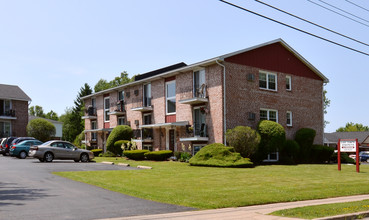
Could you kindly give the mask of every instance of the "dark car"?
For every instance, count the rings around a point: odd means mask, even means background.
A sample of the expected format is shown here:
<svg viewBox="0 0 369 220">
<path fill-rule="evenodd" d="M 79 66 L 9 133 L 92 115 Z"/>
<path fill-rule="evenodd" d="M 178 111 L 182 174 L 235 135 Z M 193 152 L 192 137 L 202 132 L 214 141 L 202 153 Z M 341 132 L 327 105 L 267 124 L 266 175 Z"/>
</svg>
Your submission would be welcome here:
<svg viewBox="0 0 369 220">
<path fill-rule="evenodd" d="M 8 137 L 3 143 L 3 149 L 2 153 L 4 156 L 9 155 L 9 151 L 11 146 L 12 141 L 17 138 L 15 137 Z"/>
<path fill-rule="evenodd" d="M 5 152 L 5 142 L 7 138 L 1 138 L 0 141 L 0 154 L 6 153 Z"/>
<path fill-rule="evenodd" d="M 360 161 L 363 162 L 369 162 L 369 152 L 367 151 L 363 151 L 359 153 Z"/>
<path fill-rule="evenodd" d="M 12 147 L 9 152 L 11 156 L 13 156 L 17 157 L 21 159 L 25 159 L 28 155 L 29 150 L 31 146 L 40 145 L 44 142 L 38 140 L 34 139 L 35 140 L 25 140 L 18 143 L 12 146 Z"/>
</svg>

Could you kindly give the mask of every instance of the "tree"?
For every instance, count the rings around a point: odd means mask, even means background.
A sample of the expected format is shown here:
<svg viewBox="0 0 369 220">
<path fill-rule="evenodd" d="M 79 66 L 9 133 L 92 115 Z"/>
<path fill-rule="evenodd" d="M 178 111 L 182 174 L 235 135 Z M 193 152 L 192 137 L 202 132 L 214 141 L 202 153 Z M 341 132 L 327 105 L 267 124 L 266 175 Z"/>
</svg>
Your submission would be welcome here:
<svg viewBox="0 0 369 220">
<path fill-rule="evenodd" d="M 54 125 L 50 122 L 45 119 L 39 118 L 37 118 L 30 121 L 27 126 L 27 130 L 28 136 L 33 137 L 43 142 L 45 142 L 51 139 L 51 137 L 55 136 L 55 134 L 56 130 Z"/>
<path fill-rule="evenodd" d="M 100 79 L 96 84 L 94 87 L 95 94 L 97 92 L 111 88 L 109 83 L 108 81 L 104 79 Z"/>
<path fill-rule="evenodd" d="M 349 122 L 348 124 L 347 122 L 345 127 L 341 127 L 336 130 L 338 132 L 348 132 L 365 131 L 369 131 L 369 127 L 367 126 L 365 126 L 361 124 L 356 123 L 354 124 L 353 122 Z"/>
<path fill-rule="evenodd" d="M 324 88 L 323 93 L 323 106 L 324 114 L 327 114 L 327 109 L 330 105 L 330 101 L 327 97 L 327 92 Z M 329 125 L 329 121 L 324 120 L 324 128 L 328 123 Z"/>
<path fill-rule="evenodd" d="M 116 77 L 112 80 L 108 82 L 108 81 L 104 79 L 100 79 L 94 87 L 95 94 L 97 92 L 111 88 L 112 88 L 128 83 L 134 81 L 134 77 L 130 78 L 129 79 L 128 74 L 126 71 L 122 71 L 120 76 Z"/>
<path fill-rule="evenodd" d="M 57 113 L 52 110 L 46 114 L 45 117 L 45 118 L 57 121 L 59 120 L 59 118 L 57 114 Z"/>
<path fill-rule="evenodd" d="M 240 153 L 243 157 L 249 158 L 256 152 L 261 139 L 259 134 L 256 131 L 249 127 L 245 126 L 238 126 L 232 129 L 228 129 L 226 133 L 226 138 L 229 145 L 230 146 L 234 148 L 236 152 Z"/>
<path fill-rule="evenodd" d="M 113 129 L 108 138 L 106 142 L 107 150 L 111 152 L 116 155 L 122 155 L 122 150 L 120 146 L 116 147 L 115 148 L 114 143 L 120 140 L 131 140 L 131 139 L 133 136 L 133 132 L 132 128 L 126 125 L 119 125 Z"/>
<path fill-rule="evenodd" d="M 42 107 L 37 105 L 35 106 L 33 106 L 29 107 L 29 115 L 35 116 L 38 117 L 45 117 L 44 111 Z"/>
</svg>

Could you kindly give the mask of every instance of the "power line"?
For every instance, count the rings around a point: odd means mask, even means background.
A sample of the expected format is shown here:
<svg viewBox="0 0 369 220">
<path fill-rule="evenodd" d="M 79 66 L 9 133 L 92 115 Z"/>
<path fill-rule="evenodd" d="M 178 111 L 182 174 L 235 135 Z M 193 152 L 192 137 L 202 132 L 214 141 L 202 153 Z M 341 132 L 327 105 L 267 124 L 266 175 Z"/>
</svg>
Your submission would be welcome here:
<svg viewBox="0 0 369 220">
<path fill-rule="evenodd" d="M 332 30 L 330 29 L 317 24 L 305 19 L 295 15 L 283 10 L 268 4 L 263 2 L 259 0 L 254 0 L 257 2 L 267 6 L 274 9 L 291 16 L 296 18 L 313 25 L 323 29 L 329 31 L 333 33 L 351 40 L 364 45 L 367 46 L 369 46 L 369 44 L 365 43 L 350 37 Z"/>
<path fill-rule="evenodd" d="M 369 12 L 369 10 L 368 9 L 357 4 L 351 1 L 347 0 L 344 1 L 348 2 L 351 3 L 351 4 L 356 6 L 360 8 Z"/>
<path fill-rule="evenodd" d="M 317 3 L 310 0 L 306 0 L 309 1 L 311 3 L 312 3 L 321 7 L 332 12 L 342 16 L 353 21 L 361 24 L 365 26 L 369 27 L 369 25 L 366 24 L 352 18 L 342 14 L 326 7 L 322 5 Z"/>
<path fill-rule="evenodd" d="M 218 0 L 220 1 L 227 4 L 232 6 L 250 13 L 266 19 L 282 25 L 290 28 L 301 32 L 306 34 L 317 38 L 328 42 L 342 47 L 356 52 L 360 53 L 364 55 L 369 56 L 369 54 L 350 47 L 344 45 L 333 41 L 319 36 L 306 31 L 300 29 L 284 23 L 268 17 L 255 12 L 242 7 L 229 2 L 222 0 Z"/>
<path fill-rule="evenodd" d="M 369 20 L 364 19 L 349 12 L 339 8 L 340 7 L 337 7 L 322 0 L 317 0 L 319 1 L 334 8 L 350 15 L 357 18 L 367 22 L 369 23 Z"/>
</svg>

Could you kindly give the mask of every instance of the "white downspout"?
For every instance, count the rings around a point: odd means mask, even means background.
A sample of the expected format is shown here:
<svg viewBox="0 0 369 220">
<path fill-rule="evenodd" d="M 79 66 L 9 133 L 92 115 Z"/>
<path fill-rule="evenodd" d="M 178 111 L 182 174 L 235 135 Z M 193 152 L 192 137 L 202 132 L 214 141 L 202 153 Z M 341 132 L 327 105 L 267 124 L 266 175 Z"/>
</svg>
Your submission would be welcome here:
<svg viewBox="0 0 369 220">
<path fill-rule="evenodd" d="M 219 60 L 216 60 L 216 63 L 221 66 L 223 67 L 223 106 L 224 104 L 223 111 L 223 115 L 224 125 L 223 129 L 224 129 L 223 133 L 224 141 L 224 145 L 227 146 L 226 137 L 226 114 L 227 110 L 226 105 L 226 69 L 225 65 L 222 64 L 217 61 Z"/>
</svg>

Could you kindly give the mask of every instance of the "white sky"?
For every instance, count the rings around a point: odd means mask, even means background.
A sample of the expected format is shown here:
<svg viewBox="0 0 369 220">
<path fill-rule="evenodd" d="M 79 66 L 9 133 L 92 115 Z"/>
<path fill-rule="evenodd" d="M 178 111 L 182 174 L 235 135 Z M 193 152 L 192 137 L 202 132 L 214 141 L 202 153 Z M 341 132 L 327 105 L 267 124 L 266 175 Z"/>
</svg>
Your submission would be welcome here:
<svg viewBox="0 0 369 220">
<path fill-rule="evenodd" d="M 325 119 L 331 122 L 326 128 L 326 132 L 332 132 L 349 122 L 360 123 L 369 126 L 369 119 L 366 115 L 366 111 L 369 107 L 365 98 L 369 76 L 366 72 L 369 61 L 369 57 L 331 44 L 303 34 L 227 5 L 217 0 L 133 0 L 110 0 L 106 1 L 90 0 L 62 0 L 56 1 L 42 0 L 0 0 L 0 83 L 20 86 L 33 100 L 31 105 L 41 105 L 45 112 L 52 110 L 61 115 L 67 107 L 72 107 L 78 92 L 85 82 L 93 88 L 99 79 L 111 80 L 123 71 L 127 71 L 131 75 L 147 72 L 183 61 L 190 64 L 279 38 L 284 40 L 326 76 L 331 81 L 326 87 L 331 104 Z M 265 2 L 369 44 L 369 23 L 361 19 L 367 26 L 362 25 L 340 16 L 315 5 L 306 0 L 283 0 L 277 1 L 265 0 Z M 368 53 L 369 48 L 317 28 L 280 13 L 251 0 L 231 0 L 234 3 L 292 25 Z M 343 0 L 324 0 L 369 21 L 369 12 L 354 6 Z M 369 9 L 369 1 L 350 0 L 356 3 Z"/>
</svg>

